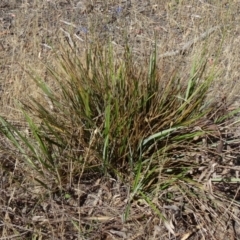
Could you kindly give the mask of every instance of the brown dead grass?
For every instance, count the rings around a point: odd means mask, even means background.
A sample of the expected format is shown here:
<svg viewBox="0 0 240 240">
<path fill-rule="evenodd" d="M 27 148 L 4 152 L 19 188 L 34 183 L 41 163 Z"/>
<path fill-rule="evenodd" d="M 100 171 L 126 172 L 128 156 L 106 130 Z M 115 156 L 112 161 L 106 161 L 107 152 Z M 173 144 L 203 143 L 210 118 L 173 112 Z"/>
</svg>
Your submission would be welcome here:
<svg viewBox="0 0 240 240">
<path fill-rule="evenodd" d="M 0 56 L 1 114 L 24 129 L 21 115 L 16 105 L 16 100 L 27 101 L 29 96 L 38 96 L 42 100 L 35 85 L 24 70 L 31 68 L 38 74 L 48 80 L 43 64 L 51 64 L 54 57 L 54 51 L 50 49 L 60 42 L 66 45 L 73 43 L 79 54 L 83 54 L 88 42 L 98 42 L 106 45 L 109 40 L 113 43 L 117 51 L 122 51 L 126 36 L 140 65 L 144 63 L 146 58 L 156 41 L 161 67 L 165 69 L 166 73 L 177 68 L 184 77 L 192 65 L 193 60 L 205 49 L 209 58 L 209 66 L 215 64 L 219 70 L 219 74 L 208 97 L 220 100 L 227 96 L 227 102 L 234 102 L 235 106 L 239 106 L 239 93 L 240 61 L 240 1 L 208 1 L 182 0 L 160 1 L 154 0 L 148 1 L 132 0 L 131 6 L 116 0 L 100 1 L 89 1 L 90 5 L 84 5 L 81 9 L 75 0 L 63 1 L 52 0 L 32 1 L 0 1 Z M 173 221 L 167 226 L 153 214 L 147 203 L 143 201 L 137 202 L 131 206 L 130 217 L 124 222 L 123 217 L 128 202 L 130 186 L 121 186 L 116 180 L 95 179 L 84 182 L 69 189 L 75 197 L 70 199 L 55 192 L 50 192 L 40 187 L 33 181 L 31 172 L 26 173 L 24 164 L 18 159 L 11 159 L 7 152 L 1 152 L 0 177 L 1 181 L 0 196 L 1 239 L 153 239 L 171 239 L 171 224 L 175 225 L 176 239 L 202 239 L 202 235 L 207 239 L 236 239 L 240 237 L 237 223 L 229 223 L 227 214 L 221 217 L 218 230 L 200 226 L 194 216 L 171 216 L 172 212 L 166 208 L 165 215 Z M 162 54 L 182 49 L 186 43 L 195 39 L 208 30 L 215 26 L 220 26 L 211 35 L 194 43 L 185 53 L 163 58 Z M 233 202 L 229 202 L 237 217 L 239 210 Z M 233 190 L 233 197 L 237 198 L 239 188 Z M 202 208 L 202 219 L 209 217 Z M 195 212 L 195 205 L 189 206 L 189 211 Z M 7 143 L 3 138 L 1 142 Z"/>
</svg>

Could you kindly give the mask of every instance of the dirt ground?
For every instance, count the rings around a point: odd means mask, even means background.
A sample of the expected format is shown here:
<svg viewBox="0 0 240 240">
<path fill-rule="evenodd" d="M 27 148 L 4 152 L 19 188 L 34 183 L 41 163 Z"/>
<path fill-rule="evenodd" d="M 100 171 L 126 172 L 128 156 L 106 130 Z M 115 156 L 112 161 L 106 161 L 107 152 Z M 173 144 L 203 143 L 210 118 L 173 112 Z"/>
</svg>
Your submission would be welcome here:
<svg viewBox="0 0 240 240">
<path fill-rule="evenodd" d="M 44 64 L 50 64 L 55 55 L 55 47 L 60 43 L 76 48 L 79 54 L 84 56 L 85 50 L 89 44 L 97 42 L 105 46 L 111 42 L 117 51 L 121 52 L 127 41 L 131 47 L 140 67 L 156 44 L 160 66 L 168 73 L 171 69 L 178 69 L 181 78 L 187 77 L 193 62 L 204 50 L 207 54 L 209 67 L 214 64 L 219 71 L 217 78 L 208 97 L 220 102 L 226 98 L 229 105 L 233 108 L 239 107 L 240 53 L 240 1 L 198 0 L 183 1 L 171 0 L 138 0 L 126 1 L 108 0 L 104 1 L 50 0 L 0 0 L 0 79 L 1 101 L 0 114 L 23 129 L 27 128 L 22 121 L 22 117 L 17 107 L 16 100 L 27 101 L 29 96 L 34 96 L 38 94 L 36 86 L 23 69 L 32 67 L 42 78 L 47 78 Z M 0 225 L 1 239 L 93 239 L 160 239 L 240 239 L 240 228 L 237 222 L 233 222 L 226 224 L 228 216 L 222 216 L 224 227 L 220 226 L 218 230 L 199 226 L 196 219 L 190 219 L 186 216 L 181 216 L 169 210 L 165 214 L 174 219 L 174 233 L 158 219 L 152 218 L 148 208 L 143 215 L 144 203 L 139 203 L 132 207 L 132 218 L 123 224 L 121 214 L 126 206 L 129 186 L 121 186 L 113 181 L 109 183 L 100 182 L 82 183 L 81 188 L 85 193 L 81 199 L 69 200 L 56 193 L 50 193 L 33 184 L 26 179 L 21 170 L 22 165 L 16 159 L 12 159 L 6 152 L 1 151 L 0 186 Z M 92 228 L 88 226 L 89 234 L 82 238 L 77 233 L 82 231 L 76 227 L 81 220 L 88 225 L 90 221 L 98 223 Z M 230 193 L 239 202 L 239 186 L 235 185 Z M 106 211 L 108 218 L 91 219 L 89 216 L 93 211 L 96 217 Z M 102 202 L 99 206 L 94 203 L 94 195 L 100 196 Z M 239 211 L 238 207 L 233 207 L 237 217 Z M 237 172 L 233 170 L 230 176 L 235 177 Z M 237 136 L 239 129 L 231 129 Z M 202 218 L 208 217 L 203 209 Z M 111 201 L 106 195 L 111 191 Z M 189 211 L 194 211 L 193 207 L 189 205 Z"/>
</svg>

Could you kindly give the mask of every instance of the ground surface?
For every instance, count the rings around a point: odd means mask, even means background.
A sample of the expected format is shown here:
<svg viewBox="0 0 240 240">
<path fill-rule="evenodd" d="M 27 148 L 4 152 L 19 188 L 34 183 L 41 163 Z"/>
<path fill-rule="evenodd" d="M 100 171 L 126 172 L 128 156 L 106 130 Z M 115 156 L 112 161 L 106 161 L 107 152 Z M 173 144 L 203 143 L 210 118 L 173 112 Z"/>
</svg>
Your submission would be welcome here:
<svg viewBox="0 0 240 240">
<path fill-rule="evenodd" d="M 208 98 L 213 97 L 220 102 L 227 97 L 227 103 L 233 103 L 232 107 L 238 106 L 239 99 L 240 61 L 240 1 L 206 1 L 167 1 L 147 0 L 118 1 L 114 0 L 102 1 L 79 1 L 35 0 L 31 1 L 23 0 L 0 0 L 0 60 L 1 114 L 24 129 L 21 115 L 16 107 L 15 100 L 27 100 L 29 96 L 37 96 L 36 86 L 23 69 L 27 66 L 34 69 L 40 76 L 45 77 L 45 71 L 39 62 L 50 63 L 54 55 L 53 47 L 60 41 L 79 50 L 79 54 L 84 53 L 88 42 L 98 42 L 104 45 L 111 41 L 119 52 L 127 40 L 132 47 L 133 52 L 140 65 L 144 63 L 145 58 L 153 47 L 156 39 L 158 53 L 158 60 L 162 62 L 162 68 L 168 69 L 178 69 L 181 76 L 188 76 L 186 69 L 190 69 L 194 58 L 205 49 L 209 57 L 209 65 L 215 63 L 219 71 L 218 79 L 214 83 Z M 132 206 L 130 218 L 124 222 L 123 213 L 126 207 L 130 186 L 119 185 L 114 179 L 110 182 L 103 179 L 97 179 L 87 182 L 83 182 L 70 190 L 78 197 L 77 191 L 82 191 L 81 197 L 76 199 L 63 196 L 56 192 L 49 192 L 36 185 L 31 179 L 31 173 L 27 176 L 19 159 L 12 159 L 7 152 L 1 151 L 0 185 L 0 219 L 1 239 L 62 239 L 205 239 L 236 239 L 240 239 L 239 227 L 237 222 L 227 222 L 228 216 L 222 216 L 220 227 L 216 230 L 198 225 L 196 219 L 180 215 L 173 205 L 166 206 L 166 211 L 165 215 L 171 219 L 174 228 L 162 224 L 161 219 L 154 218 L 144 202 L 139 202 Z M 239 201 L 238 186 L 231 187 L 229 193 L 235 200 Z M 78 236 L 83 224 L 88 231 L 82 237 Z M 234 178 L 238 170 L 234 169 L 225 173 Z M 237 217 L 239 211 L 238 204 L 231 203 Z M 218 185 L 211 188 L 221 188 L 226 192 L 227 186 Z M 202 218 L 208 218 L 206 211 L 202 208 Z M 195 211 L 193 206 L 189 206 L 189 211 Z M 237 129 L 231 129 L 233 133 L 238 134 Z M 3 139 L 0 144 L 7 144 Z"/>
</svg>

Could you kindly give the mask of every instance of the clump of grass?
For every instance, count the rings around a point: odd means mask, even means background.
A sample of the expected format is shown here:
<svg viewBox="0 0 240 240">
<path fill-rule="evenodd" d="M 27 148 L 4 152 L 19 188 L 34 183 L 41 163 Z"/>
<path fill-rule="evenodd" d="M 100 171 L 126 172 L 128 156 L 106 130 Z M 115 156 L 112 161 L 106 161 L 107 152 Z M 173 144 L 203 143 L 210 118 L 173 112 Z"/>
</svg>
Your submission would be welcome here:
<svg viewBox="0 0 240 240">
<path fill-rule="evenodd" d="M 89 48 L 84 59 L 80 58 L 76 52 L 72 50 L 61 49 L 54 68 L 49 67 L 48 71 L 57 88 L 53 88 L 42 79 L 31 75 L 45 97 L 40 101 L 33 97 L 29 103 L 23 103 L 22 109 L 31 134 L 26 136 L 1 117 L 2 126 L 1 130 L 12 142 L 30 166 L 36 172 L 35 179 L 46 188 L 65 190 L 70 183 L 95 176 L 111 176 L 131 185 L 132 190 L 130 202 L 136 197 L 143 198 L 156 213 L 165 219 L 153 203 L 154 196 L 160 197 L 162 203 L 171 203 L 181 195 L 186 200 L 196 201 L 204 194 L 203 185 L 197 181 L 193 171 L 199 168 L 198 162 L 188 153 L 206 151 L 213 157 L 218 156 L 213 147 L 207 148 L 202 145 L 202 139 L 214 141 L 221 139 L 217 126 L 219 119 L 227 119 L 212 112 L 219 112 L 215 105 L 207 103 L 206 97 L 215 75 L 214 71 L 210 71 L 206 74 L 206 60 L 203 56 L 193 64 L 187 79 L 179 79 L 177 73 L 167 74 L 159 68 L 156 59 L 156 51 L 153 52 L 146 66 L 139 66 L 134 60 L 128 46 L 121 57 L 117 57 L 112 46 L 105 48 L 97 46 Z M 206 198 L 204 203 L 209 204 L 212 200 Z M 209 123 L 216 127 L 210 129 Z"/>
<path fill-rule="evenodd" d="M 123 179 L 130 175 L 135 176 L 139 164 L 150 167 L 144 180 L 146 187 L 156 176 L 152 173 L 168 169 L 181 168 L 185 171 L 189 165 L 177 160 L 173 162 L 167 160 L 177 149 L 186 150 L 191 146 L 191 142 L 197 135 L 202 135 L 203 131 L 193 131 L 192 125 L 212 111 L 211 107 L 204 107 L 206 94 L 215 75 L 204 76 L 206 60 L 202 59 L 198 63 L 194 63 L 188 80 L 180 79 L 175 75 L 166 76 L 158 67 L 156 61 L 156 51 L 152 54 L 147 67 L 138 67 L 132 58 L 130 50 L 127 46 L 121 59 L 116 59 L 112 47 L 105 49 L 94 47 L 87 52 L 85 61 L 78 57 L 74 51 L 62 50 L 58 57 L 58 65 L 54 70 L 49 67 L 48 71 L 57 86 L 57 90 L 52 89 L 43 79 L 31 76 L 38 85 L 47 101 L 42 101 L 32 98 L 29 104 L 24 104 L 23 112 L 32 134 L 30 139 L 23 135 L 1 118 L 2 123 L 7 129 L 6 134 L 34 168 L 39 173 L 49 172 L 61 187 L 70 177 L 83 175 L 87 172 L 96 171 L 102 174 L 116 174 Z M 15 135 L 23 142 L 24 147 L 16 140 Z M 40 125 L 35 123 L 40 121 Z"/>
</svg>

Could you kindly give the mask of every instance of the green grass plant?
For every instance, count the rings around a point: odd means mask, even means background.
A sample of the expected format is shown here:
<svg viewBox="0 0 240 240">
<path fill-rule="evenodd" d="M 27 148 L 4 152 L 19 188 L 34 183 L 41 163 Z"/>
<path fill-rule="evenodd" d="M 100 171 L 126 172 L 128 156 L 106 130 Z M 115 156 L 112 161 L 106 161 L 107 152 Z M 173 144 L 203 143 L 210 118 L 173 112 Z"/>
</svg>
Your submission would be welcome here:
<svg viewBox="0 0 240 240">
<path fill-rule="evenodd" d="M 3 125 L 9 130 L 4 132 L 37 171 L 41 173 L 46 170 L 52 173 L 58 184 L 63 182 L 62 178 L 68 176 L 73 170 L 75 176 L 91 169 L 98 169 L 99 173 L 119 174 L 123 180 L 132 172 L 134 177 L 141 173 L 138 166 L 139 162 L 143 165 L 151 163 L 150 169 L 148 168 L 148 178 L 143 181 L 145 186 L 153 178 L 150 173 L 154 169 L 168 169 L 167 156 L 181 145 L 188 150 L 190 144 L 195 136 L 204 134 L 203 130 L 192 132 L 191 125 L 206 116 L 213 109 L 209 108 L 203 108 L 209 87 L 214 78 L 214 72 L 208 76 L 204 75 L 206 61 L 204 57 L 194 64 L 188 79 L 180 79 L 173 75 L 162 77 L 164 74 L 158 69 L 155 50 L 151 56 L 148 65 L 141 68 L 132 59 L 130 48 L 126 48 L 121 60 L 117 59 L 112 46 L 103 49 L 98 46 L 90 48 L 86 54 L 85 62 L 72 50 L 62 48 L 57 60 L 58 65 L 54 68 L 49 67 L 48 70 L 58 90 L 51 89 L 49 85 L 42 79 L 31 75 L 48 101 L 42 101 L 32 98 L 29 104 L 23 103 L 23 112 L 31 133 L 29 140 L 5 121 L 1 119 Z M 17 142 L 13 134 L 8 135 L 14 130 L 27 150 Z M 68 166 L 69 161 L 73 161 L 72 171 Z M 34 122 L 33 118 L 37 119 L 38 125 Z M 47 103 L 51 101 L 51 106 Z"/>
<path fill-rule="evenodd" d="M 130 49 L 127 45 L 121 56 L 117 56 L 113 46 L 104 47 L 92 46 L 87 50 L 84 58 L 80 57 L 75 50 L 61 47 L 54 63 L 48 67 L 48 71 L 52 85 L 38 76 L 33 72 L 28 72 L 38 86 L 43 97 L 41 99 L 31 98 L 29 102 L 22 103 L 21 108 L 30 132 L 29 136 L 25 135 L 1 117 L 1 131 L 11 142 L 35 174 L 34 179 L 45 188 L 58 189 L 65 192 L 70 184 L 94 176 L 103 177 L 112 177 L 130 186 L 131 190 L 128 206 L 136 199 L 143 199 L 156 214 L 160 215 L 170 229 L 169 224 L 159 208 L 154 202 L 154 198 L 160 195 L 162 203 L 171 203 L 180 194 L 186 199 L 196 201 L 202 193 L 203 186 L 192 173 L 198 167 L 196 159 L 189 157 L 189 153 L 202 151 L 202 139 L 213 136 L 217 138 L 213 132 L 205 130 L 211 121 L 215 124 L 213 119 L 207 119 L 215 111 L 214 104 L 207 104 L 206 98 L 216 73 L 214 69 L 206 71 L 207 59 L 203 56 L 194 62 L 187 79 L 179 79 L 177 72 L 166 74 L 156 61 L 157 51 L 153 51 L 147 64 L 142 66 L 135 62 Z M 226 116 L 214 116 L 220 123 L 225 120 Z M 130 213 L 127 206 L 125 216 L 126 221 Z M 208 153 L 215 157 L 213 149 Z M 203 150 L 208 152 L 207 147 Z"/>
</svg>

